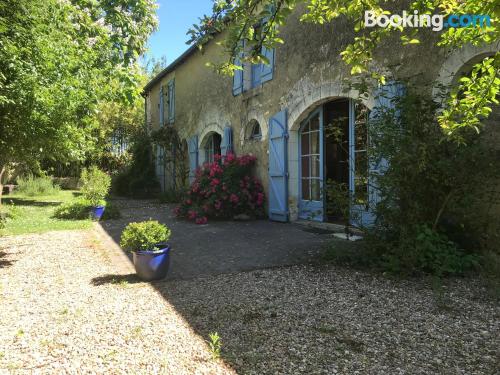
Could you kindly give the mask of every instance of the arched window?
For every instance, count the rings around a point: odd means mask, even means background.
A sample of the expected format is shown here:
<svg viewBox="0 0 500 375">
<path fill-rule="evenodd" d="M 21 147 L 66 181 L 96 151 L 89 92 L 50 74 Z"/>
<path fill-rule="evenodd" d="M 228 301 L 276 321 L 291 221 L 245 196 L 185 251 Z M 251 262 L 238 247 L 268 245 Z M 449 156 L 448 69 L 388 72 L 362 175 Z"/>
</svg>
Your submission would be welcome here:
<svg viewBox="0 0 500 375">
<path fill-rule="evenodd" d="M 221 155 L 221 142 L 222 138 L 220 134 L 214 132 L 209 135 L 205 144 L 204 151 L 205 149 L 205 162 L 212 163 L 213 163 L 215 159 L 215 155 Z"/>
<path fill-rule="evenodd" d="M 262 134 L 261 127 L 258 121 L 256 120 L 252 120 L 248 123 L 247 128 L 247 139 L 254 140 L 258 140 L 262 139 Z"/>
</svg>

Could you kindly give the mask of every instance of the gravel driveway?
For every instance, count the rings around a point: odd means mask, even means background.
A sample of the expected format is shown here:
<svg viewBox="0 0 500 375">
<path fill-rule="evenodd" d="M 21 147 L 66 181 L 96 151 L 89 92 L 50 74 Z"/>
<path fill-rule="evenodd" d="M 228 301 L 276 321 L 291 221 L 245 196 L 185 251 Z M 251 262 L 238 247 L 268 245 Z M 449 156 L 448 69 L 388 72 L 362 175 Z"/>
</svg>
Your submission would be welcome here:
<svg viewBox="0 0 500 375">
<path fill-rule="evenodd" d="M 150 284 L 121 281 L 102 283 L 94 282 L 104 275 L 117 273 L 116 267 L 111 265 L 110 258 L 92 232 L 73 231 L 19 236 L 0 239 L 0 373 L 89 374 L 234 374 L 222 361 L 213 361 L 203 339 L 196 335 L 180 314 Z"/>
<path fill-rule="evenodd" d="M 105 242 L 99 242 L 94 232 L 61 232 L 5 238 L 0 241 L 0 373 L 44 373 L 221 374 L 236 372 L 246 374 L 499 374 L 500 306 L 484 296 L 485 292 L 477 281 L 469 279 L 450 280 L 439 293 L 421 281 L 396 281 L 331 266 L 293 266 L 203 277 L 187 280 L 170 280 L 150 284 L 138 282 L 127 267 L 123 267 Z M 222 360 L 213 361 L 203 339 L 216 330 L 223 340 Z"/>
</svg>

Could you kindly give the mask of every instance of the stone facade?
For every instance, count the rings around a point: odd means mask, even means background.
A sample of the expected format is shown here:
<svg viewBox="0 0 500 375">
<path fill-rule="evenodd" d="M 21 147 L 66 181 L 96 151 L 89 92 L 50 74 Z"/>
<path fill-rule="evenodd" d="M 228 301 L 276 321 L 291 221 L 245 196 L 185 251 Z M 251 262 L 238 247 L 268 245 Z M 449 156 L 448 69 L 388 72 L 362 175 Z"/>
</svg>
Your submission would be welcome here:
<svg viewBox="0 0 500 375">
<path fill-rule="evenodd" d="M 174 63 L 145 87 L 148 126 L 153 129 L 159 126 L 159 89 L 175 78 L 175 120 L 173 124 L 182 139 L 188 140 L 197 134 L 200 153 L 200 164 L 204 161 L 203 149 L 210 134 L 217 133 L 223 137 L 225 127 L 231 126 L 233 134 L 233 147 L 236 154 L 255 154 L 258 160 L 256 174 L 262 181 L 267 192 L 269 187 L 268 168 L 269 148 L 268 129 L 269 119 L 279 111 L 286 110 L 288 114 L 288 173 L 288 193 L 290 220 L 298 217 L 299 185 L 299 129 L 303 120 L 321 104 L 337 98 L 358 98 L 358 92 L 346 88 L 344 81 L 350 79 L 350 69 L 342 61 L 340 53 L 355 38 L 351 27 L 343 19 L 323 26 L 299 22 L 299 11 L 291 16 L 280 34 L 286 43 L 275 50 L 273 79 L 235 96 L 232 90 L 234 79 L 218 75 L 205 63 L 219 61 L 225 57 L 216 43 L 223 35 L 206 45 L 202 52 L 194 49 L 183 56 L 181 60 Z M 415 81 L 425 92 L 432 93 L 440 83 L 449 84 L 460 70 L 472 60 L 492 54 L 499 50 L 500 42 L 492 46 L 483 48 L 465 48 L 457 53 L 433 46 L 438 34 L 434 32 L 428 32 L 420 44 L 395 48 L 390 39 L 378 48 L 374 57 L 374 64 L 379 67 L 389 67 L 396 80 Z M 259 122 L 262 136 L 258 139 L 250 139 L 249 125 L 253 123 Z M 498 127 L 489 126 L 489 137 L 494 137 L 497 147 L 500 142 Z M 372 96 L 363 103 L 370 109 L 375 104 Z M 250 78 L 245 74 L 245 85 Z"/>
</svg>

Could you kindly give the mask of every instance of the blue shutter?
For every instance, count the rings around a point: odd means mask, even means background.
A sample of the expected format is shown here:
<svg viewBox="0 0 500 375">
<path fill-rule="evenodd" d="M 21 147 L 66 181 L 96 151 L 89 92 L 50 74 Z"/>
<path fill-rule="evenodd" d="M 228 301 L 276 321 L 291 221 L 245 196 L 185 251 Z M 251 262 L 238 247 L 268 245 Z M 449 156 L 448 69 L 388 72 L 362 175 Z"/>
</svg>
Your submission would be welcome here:
<svg viewBox="0 0 500 375">
<path fill-rule="evenodd" d="M 274 68 L 274 63 L 275 49 L 267 49 L 267 48 L 263 46 L 262 49 L 262 55 L 264 55 L 269 61 L 269 65 L 267 64 L 262 63 L 261 66 L 260 82 L 263 83 L 272 80 L 273 76 Z"/>
<path fill-rule="evenodd" d="M 374 224 L 376 219 L 375 212 L 376 205 L 380 202 L 380 191 L 378 182 L 378 178 L 385 173 L 389 165 L 387 160 L 383 158 L 380 160 L 370 160 L 369 165 L 369 182 L 368 186 L 369 204 L 369 208 L 361 214 L 361 226 L 370 226 Z M 394 111 L 395 109 L 395 99 L 404 95 L 405 91 L 405 88 L 403 84 L 398 82 L 392 81 L 378 88 L 375 92 L 375 102 L 370 114 L 370 119 L 374 119 L 378 116 L 387 111 Z M 370 128 L 369 133 L 376 134 L 377 129 Z M 395 111 L 394 115 L 399 118 L 399 113 Z"/>
<path fill-rule="evenodd" d="M 164 103 L 163 86 L 160 87 L 159 96 L 159 126 L 162 127 L 164 123 Z"/>
<path fill-rule="evenodd" d="M 224 128 L 224 132 L 221 144 L 221 156 L 225 156 L 233 151 L 232 134 L 232 128 L 228 126 Z"/>
<path fill-rule="evenodd" d="M 289 218 L 288 205 L 288 168 L 287 151 L 288 143 L 287 114 L 285 110 L 273 116 L 269 121 L 269 218 L 274 221 L 287 222 Z"/>
<path fill-rule="evenodd" d="M 261 79 L 262 69 L 263 64 L 252 64 L 251 66 L 252 84 L 252 88 L 259 86 L 261 83 Z"/>
<path fill-rule="evenodd" d="M 243 70 L 236 70 L 234 71 L 233 82 L 233 95 L 236 96 L 242 93 L 243 92 L 244 82 Z M 239 52 L 241 53 L 235 58 L 234 64 L 238 66 L 242 66 L 242 62 L 241 59 L 243 56 L 243 52 Z M 244 41 L 241 41 L 240 44 L 243 49 L 244 47 Z"/>
<path fill-rule="evenodd" d="M 196 169 L 198 168 L 198 136 L 196 135 L 191 138 L 190 138 L 188 142 L 189 164 L 189 181 L 190 183 L 194 182 Z"/>
<path fill-rule="evenodd" d="M 173 124 L 175 119 L 175 80 L 171 80 L 168 84 L 168 95 L 169 99 L 168 104 L 168 122 L 169 124 Z"/>
</svg>

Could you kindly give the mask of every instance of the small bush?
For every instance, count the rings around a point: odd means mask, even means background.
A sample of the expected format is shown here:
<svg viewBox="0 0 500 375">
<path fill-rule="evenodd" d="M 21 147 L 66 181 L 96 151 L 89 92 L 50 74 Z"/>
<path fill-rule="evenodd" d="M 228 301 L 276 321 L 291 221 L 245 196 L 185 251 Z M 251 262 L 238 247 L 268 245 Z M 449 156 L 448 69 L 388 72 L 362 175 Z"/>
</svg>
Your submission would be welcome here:
<svg viewBox="0 0 500 375">
<path fill-rule="evenodd" d="M 36 177 L 32 175 L 25 177 L 19 177 L 17 180 L 18 187 L 16 189 L 18 193 L 28 196 L 35 196 L 52 195 L 56 194 L 60 191 L 60 187 L 54 184 L 51 178 L 47 176 Z"/>
<path fill-rule="evenodd" d="M 65 203 L 57 207 L 54 212 L 54 217 L 59 219 L 72 220 L 81 220 L 88 219 L 90 214 L 90 210 L 91 206 L 89 202 L 81 198 L 75 201 Z"/>
<path fill-rule="evenodd" d="M 105 204 L 104 198 L 108 195 L 111 184 L 111 178 L 104 172 L 100 170 L 97 167 L 93 166 L 88 169 L 84 169 L 81 175 L 82 187 L 81 191 L 85 200 L 89 202 L 93 207 Z"/>
<path fill-rule="evenodd" d="M 106 202 L 106 207 L 103 215 L 101 219 L 102 220 L 106 221 L 107 220 L 113 220 L 121 218 L 121 213 L 117 206 L 110 202 Z"/>
<path fill-rule="evenodd" d="M 121 235 L 120 246 L 128 251 L 132 251 L 147 250 L 151 251 L 158 250 L 157 245 L 166 242 L 170 238 L 171 232 L 169 228 L 165 225 L 161 224 L 157 221 L 149 220 L 149 221 L 129 223 Z"/>
<path fill-rule="evenodd" d="M 89 218 L 91 211 L 92 207 L 93 207 L 91 203 L 83 198 L 80 198 L 74 201 L 65 203 L 57 207 L 54 212 L 54 217 L 59 219 L 70 220 L 84 220 Z M 100 220 L 111 220 L 120 218 L 121 214 L 119 210 L 116 206 L 109 202 L 105 202 L 106 207 L 103 216 Z"/>
<path fill-rule="evenodd" d="M 434 230 L 428 225 L 423 224 L 407 230 L 401 234 L 401 238 L 397 240 L 387 238 L 386 242 L 381 243 L 380 232 L 373 237 L 368 234 L 366 247 L 372 251 L 372 260 L 385 271 L 394 274 L 431 274 L 439 277 L 449 275 L 461 275 L 479 266 L 480 258 L 478 254 L 467 252 L 461 249 L 443 233 Z"/>
<path fill-rule="evenodd" d="M 178 216 L 193 220 L 198 224 L 206 224 L 208 217 L 231 218 L 240 214 L 246 214 L 250 216 L 259 217 L 263 216 L 264 210 L 265 197 L 261 183 L 256 178 L 250 177 L 256 161 L 255 156 L 247 155 L 237 157 L 229 153 L 225 158 L 217 157 L 213 163 L 204 165 L 197 170 L 195 180 L 182 202 L 173 212 Z"/>
</svg>

